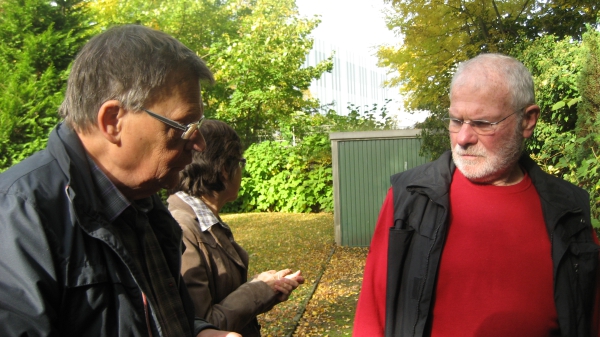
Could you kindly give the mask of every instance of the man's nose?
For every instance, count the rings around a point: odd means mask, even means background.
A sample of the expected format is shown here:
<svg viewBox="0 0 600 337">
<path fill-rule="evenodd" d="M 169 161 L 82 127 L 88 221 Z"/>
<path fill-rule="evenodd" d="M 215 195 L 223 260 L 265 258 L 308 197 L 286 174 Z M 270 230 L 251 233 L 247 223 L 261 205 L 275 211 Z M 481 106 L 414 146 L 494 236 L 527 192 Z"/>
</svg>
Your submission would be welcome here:
<svg viewBox="0 0 600 337">
<path fill-rule="evenodd" d="M 464 147 L 476 144 L 478 140 L 478 135 L 470 124 L 464 123 L 463 123 L 458 133 L 456 133 L 456 143 L 461 146 Z"/>
</svg>

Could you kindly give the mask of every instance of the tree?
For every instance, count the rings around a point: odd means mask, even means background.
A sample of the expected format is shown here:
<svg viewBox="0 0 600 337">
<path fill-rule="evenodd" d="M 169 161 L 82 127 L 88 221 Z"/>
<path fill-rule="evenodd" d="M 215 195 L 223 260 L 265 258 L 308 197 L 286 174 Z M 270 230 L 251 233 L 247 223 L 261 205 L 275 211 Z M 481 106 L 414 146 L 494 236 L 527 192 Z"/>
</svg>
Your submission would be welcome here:
<svg viewBox="0 0 600 337">
<path fill-rule="evenodd" d="M 312 40 L 309 35 L 319 21 L 300 18 L 294 0 L 235 0 L 226 2 L 218 0 L 169 0 L 160 2 L 109 0 L 97 0 L 92 4 L 101 14 L 102 25 L 132 22 L 148 25 L 171 34 L 201 55 L 215 74 L 216 85 L 204 89 L 205 114 L 210 118 L 218 118 L 230 124 L 239 133 L 246 147 L 260 139 L 271 139 L 282 123 L 289 124 L 299 115 L 318 106 L 318 102 L 303 95 L 314 78 L 318 78 L 326 71 L 330 71 L 333 63 L 329 60 L 314 67 L 305 67 L 304 62 L 312 46 Z"/>
<path fill-rule="evenodd" d="M 233 6 L 228 1 L 220 0 L 166 0 L 162 1 L 134 0 L 93 0 L 88 3 L 95 13 L 99 27 L 106 28 L 114 25 L 131 24 L 140 24 L 167 32 L 198 53 L 201 57 L 206 58 L 209 52 L 210 46 L 227 34 L 233 34 L 240 28 L 239 19 L 249 13 L 242 11 L 235 11 Z"/>
<path fill-rule="evenodd" d="M 400 47 L 382 46 L 378 52 L 381 66 L 388 67 L 397 75 L 387 83 L 391 86 L 398 86 L 406 98 L 406 105 L 409 110 L 432 110 L 431 119 L 439 119 L 443 117 L 449 104 L 448 93 L 451 76 L 458 62 L 471 58 L 483 52 L 500 52 L 513 55 L 515 47 L 547 35 L 553 35 L 560 39 L 567 36 L 578 40 L 585 29 L 584 23 L 595 23 L 598 18 L 598 2 L 590 0 L 559 0 L 541 1 L 519 0 L 496 1 L 478 0 L 467 2 L 456 0 L 392 0 L 392 9 L 388 14 L 388 27 L 395 30 L 404 41 Z M 437 123 L 431 122 L 421 127 L 435 127 L 428 133 L 436 136 L 445 131 L 437 129 Z M 424 147 L 424 152 L 431 153 L 442 150 Z M 423 144 L 441 144 L 438 140 Z M 561 24 L 556 24 L 559 17 Z"/>
<path fill-rule="evenodd" d="M 252 12 L 240 20 L 241 26 L 235 35 L 227 35 L 219 42 L 212 45 L 208 60 L 214 70 L 217 81 L 216 86 L 208 91 L 208 114 L 226 121 L 232 125 L 247 145 L 256 142 L 259 138 L 270 139 L 280 126 L 293 123 L 293 118 L 318 106 L 318 102 L 303 95 L 313 81 L 332 68 L 331 60 L 323 62 L 314 67 L 303 66 L 307 56 L 312 47 L 313 40 L 308 36 L 319 21 L 299 19 L 294 0 L 258 0 L 250 6 L 241 2 L 237 11 L 245 10 Z"/>
<path fill-rule="evenodd" d="M 89 37 L 88 32 L 90 26 L 86 12 L 78 2 L 31 0 L 0 0 L 0 71 L 3 75 L 0 79 L 0 170 L 4 170 L 45 146 L 49 133 L 59 120 L 57 109 L 62 100 L 69 65 L 78 50 Z"/>
<path fill-rule="evenodd" d="M 576 153 L 576 169 L 572 171 L 574 173 L 576 182 L 590 192 L 593 225 L 600 230 L 600 31 L 596 30 L 584 35 L 583 43 L 586 48 L 586 56 L 583 68 L 578 83 L 581 95 L 581 101 L 578 105 L 578 117 L 575 132 L 577 136 L 576 142 L 578 146 Z"/>
<path fill-rule="evenodd" d="M 527 150 L 543 169 L 587 190 L 590 194 L 591 200 L 592 222 L 600 230 L 600 161 L 598 144 L 600 144 L 600 124 L 597 119 L 600 112 L 600 97 L 598 93 L 600 88 L 600 31 L 591 27 L 583 36 L 582 41 L 574 41 L 570 38 L 558 39 L 553 36 L 545 36 L 528 45 L 517 55 L 532 72 L 534 78 L 537 100 L 542 112 L 534 133 L 533 139 L 527 143 Z"/>
<path fill-rule="evenodd" d="M 554 82 L 542 82 L 544 86 L 556 88 L 555 91 L 560 91 L 565 94 L 552 106 L 552 118 L 548 121 L 541 121 L 540 131 L 536 131 L 537 142 L 530 144 L 529 148 L 535 154 L 534 158 L 543 165 L 545 169 L 587 190 L 590 194 L 593 225 L 600 230 L 600 110 L 600 31 L 590 28 L 589 32 L 583 35 L 583 43 L 574 43 L 570 41 L 558 41 L 555 45 L 555 52 L 546 56 L 554 59 L 552 63 L 568 63 L 573 68 L 565 74 L 565 67 L 545 67 L 546 71 L 540 77 L 544 79 L 554 78 Z M 559 87 L 560 82 L 556 79 L 567 76 L 571 81 L 562 81 L 563 85 Z M 572 120 L 567 128 L 561 120 L 566 118 Z M 571 47 L 566 49 L 565 44 Z M 572 114 L 573 109 L 577 114 Z"/>
<path fill-rule="evenodd" d="M 331 212 L 333 208 L 333 188 L 331 143 L 329 139 L 329 131 L 368 131 L 394 128 L 394 121 L 387 113 L 387 107 L 375 105 L 362 107 L 350 105 L 348 115 L 341 115 L 332 109 L 323 114 L 319 112 L 302 116 L 302 126 L 299 137 L 292 144 L 290 134 L 282 133 L 281 138 L 276 141 L 266 141 L 250 145 L 244 155 L 248 161 L 244 174 L 238 200 L 225 206 L 227 212 L 271 211 L 292 212 Z"/>
</svg>

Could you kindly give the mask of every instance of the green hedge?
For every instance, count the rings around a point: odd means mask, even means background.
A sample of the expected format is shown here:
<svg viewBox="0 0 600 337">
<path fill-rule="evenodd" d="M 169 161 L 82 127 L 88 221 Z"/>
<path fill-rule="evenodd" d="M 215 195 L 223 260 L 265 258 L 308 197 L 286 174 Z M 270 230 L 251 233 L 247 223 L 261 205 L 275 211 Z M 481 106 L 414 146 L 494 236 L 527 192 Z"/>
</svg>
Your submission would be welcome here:
<svg viewBox="0 0 600 337">
<path fill-rule="evenodd" d="M 333 188 L 331 158 L 331 146 L 327 134 L 315 134 L 304 138 L 301 144 L 294 146 L 287 142 L 266 141 L 261 143 L 251 145 L 245 152 L 247 162 L 238 199 L 233 203 L 227 205 L 223 212 L 295 212 L 299 213 L 316 212 L 333 212 Z"/>
</svg>

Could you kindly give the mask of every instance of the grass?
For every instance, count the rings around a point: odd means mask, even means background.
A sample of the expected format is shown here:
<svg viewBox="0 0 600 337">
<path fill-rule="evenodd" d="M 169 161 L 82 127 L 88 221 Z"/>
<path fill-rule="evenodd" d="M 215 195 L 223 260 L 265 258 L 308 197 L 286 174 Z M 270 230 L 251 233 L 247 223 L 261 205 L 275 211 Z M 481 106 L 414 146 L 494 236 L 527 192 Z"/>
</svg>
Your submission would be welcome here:
<svg viewBox="0 0 600 337">
<path fill-rule="evenodd" d="M 327 336 L 331 337 L 351 335 L 355 309 L 361 283 L 367 249 L 363 248 L 337 247 L 326 268 L 317 289 L 308 303 L 304 314 L 293 336 L 297 337 L 310 336 Z"/>
<path fill-rule="evenodd" d="M 286 268 L 301 270 L 306 279 L 306 283 L 293 292 L 289 300 L 278 305 L 272 310 L 258 317 L 263 337 L 290 336 L 350 336 L 356 302 L 362 279 L 362 271 L 366 254 L 366 248 L 336 247 L 333 236 L 333 215 L 329 213 L 309 214 L 277 213 L 249 213 L 245 214 L 227 214 L 222 216 L 223 220 L 230 225 L 237 242 L 248 251 L 250 257 L 249 276 L 271 269 L 279 270 Z"/>
</svg>

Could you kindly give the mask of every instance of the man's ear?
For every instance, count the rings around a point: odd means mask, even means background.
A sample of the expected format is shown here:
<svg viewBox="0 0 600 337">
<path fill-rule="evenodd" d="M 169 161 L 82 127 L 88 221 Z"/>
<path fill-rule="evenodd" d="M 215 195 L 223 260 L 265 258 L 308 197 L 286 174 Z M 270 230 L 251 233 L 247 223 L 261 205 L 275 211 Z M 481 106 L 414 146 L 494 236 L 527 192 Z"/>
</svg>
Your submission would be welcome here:
<svg viewBox="0 0 600 337">
<path fill-rule="evenodd" d="M 540 114 L 540 109 L 538 105 L 532 105 L 527 107 L 523 115 L 522 123 L 523 137 L 526 138 L 530 138 L 533 134 L 533 132 Z"/>
<path fill-rule="evenodd" d="M 120 102 L 116 100 L 110 100 L 103 103 L 98 111 L 97 124 L 100 133 L 110 142 L 114 144 L 119 144 L 121 135 L 122 125 L 122 118 L 128 112 L 120 106 Z"/>
</svg>

